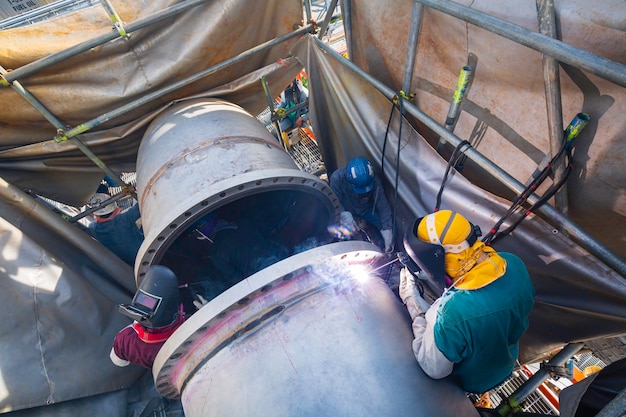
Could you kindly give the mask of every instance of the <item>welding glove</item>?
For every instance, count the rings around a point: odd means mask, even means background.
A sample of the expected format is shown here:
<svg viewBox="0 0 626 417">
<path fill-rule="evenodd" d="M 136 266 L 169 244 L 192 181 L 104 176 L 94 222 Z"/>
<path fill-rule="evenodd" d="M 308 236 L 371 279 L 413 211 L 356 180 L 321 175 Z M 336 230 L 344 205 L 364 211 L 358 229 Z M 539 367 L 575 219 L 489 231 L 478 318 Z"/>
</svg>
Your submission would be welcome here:
<svg viewBox="0 0 626 417">
<path fill-rule="evenodd" d="M 286 113 L 286 109 L 282 108 L 278 108 L 276 111 L 276 113 L 281 119 L 286 117 L 287 111 Z"/>
<path fill-rule="evenodd" d="M 351 212 L 347 211 L 343 211 L 340 215 L 340 222 L 342 226 L 346 227 L 349 231 L 354 232 L 358 229 L 358 226 L 355 221 Z"/>
<path fill-rule="evenodd" d="M 415 283 L 415 277 L 406 267 L 401 270 L 400 275 L 399 295 L 406 306 L 411 317 L 413 319 L 419 315 L 423 315 L 429 309 L 429 304 L 421 297 L 418 289 Z"/>
<path fill-rule="evenodd" d="M 199 310 L 205 305 L 209 302 L 202 296 L 203 295 L 198 294 L 196 295 L 198 299 L 193 301 L 194 306 Z"/>
<path fill-rule="evenodd" d="M 393 235 L 392 230 L 388 229 L 386 230 L 381 230 L 381 234 L 384 241 L 384 249 L 386 253 L 388 253 L 392 252 L 393 248 Z"/>
</svg>

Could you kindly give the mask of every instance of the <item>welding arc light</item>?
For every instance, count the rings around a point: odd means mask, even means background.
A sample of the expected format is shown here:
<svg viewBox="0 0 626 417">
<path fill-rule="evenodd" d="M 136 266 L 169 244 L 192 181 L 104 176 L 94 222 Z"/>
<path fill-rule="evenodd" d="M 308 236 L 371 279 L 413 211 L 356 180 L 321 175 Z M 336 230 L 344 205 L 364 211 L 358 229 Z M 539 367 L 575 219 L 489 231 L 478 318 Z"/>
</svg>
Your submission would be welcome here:
<svg viewBox="0 0 626 417">
<path fill-rule="evenodd" d="M 371 268 L 367 265 L 359 264 L 348 265 L 348 269 L 350 278 L 360 283 L 364 283 L 369 281 L 372 277 L 371 272 Z"/>
</svg>

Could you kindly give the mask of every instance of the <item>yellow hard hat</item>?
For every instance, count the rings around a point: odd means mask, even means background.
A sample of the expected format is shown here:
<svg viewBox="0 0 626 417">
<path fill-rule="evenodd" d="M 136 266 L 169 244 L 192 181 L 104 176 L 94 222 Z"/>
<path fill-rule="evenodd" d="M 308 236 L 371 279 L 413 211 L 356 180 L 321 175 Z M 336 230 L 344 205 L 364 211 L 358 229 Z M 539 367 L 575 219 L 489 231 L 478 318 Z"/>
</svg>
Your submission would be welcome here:
<svg viewBox="0 0 626 417">
<path fill-rule="evenodd" d="M 436 212 L 429 214 L 422 219 L 417 228 L 417 236 L 423 241 L 428 243 L 442 246 L 446 253 L 459 253 L 472 246 L 480 234 L 480 229 L 472 225 L 465 217 L 458 213 L 448 210 L 441 210 Z"/>
</svg>

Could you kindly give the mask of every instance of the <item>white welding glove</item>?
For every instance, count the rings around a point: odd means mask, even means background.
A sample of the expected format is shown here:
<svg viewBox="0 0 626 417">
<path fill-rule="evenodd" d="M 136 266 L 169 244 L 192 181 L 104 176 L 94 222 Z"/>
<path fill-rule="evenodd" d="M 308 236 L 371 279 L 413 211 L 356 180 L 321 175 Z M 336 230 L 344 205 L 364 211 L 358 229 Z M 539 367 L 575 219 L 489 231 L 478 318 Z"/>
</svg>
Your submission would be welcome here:
<svg viewBox="0 0 626 417">
<path fill-rule="evenodd" d="M 340 222 L 342 226 L 346 227 L 349 231 L 353 232 L 357 230 L 359 228 L 358 227 L 355 221 L 351 212 L 347 211 L 343 211 L 340 215 Z"/>
<path fill-rule="evenodd" d="M 392 230 L 388 229 L 386 230 L 381 230 L 381 234 L 384 241 L 384 250 L 387 254 L 393 251 L 393 235 Z"/>
<path fill-rule="evenodd" d="M 414 280 L 416 279 L 406 267 L 401 270 L 400 275 L 399 293 L 400 297 L 406 306 L 411 317 L 413 319 L 419 315 L 423 314 L 429 309 L 429 305 L 420 295 Z"/>
<path fill-rule="evenodd" d="M 195 307 L 199 310 L 205 305 L 209 302 L 202 296 L 203 295 L 197 294 L 198 300 L 194 300 L 193 303 Z"/>
</svg>

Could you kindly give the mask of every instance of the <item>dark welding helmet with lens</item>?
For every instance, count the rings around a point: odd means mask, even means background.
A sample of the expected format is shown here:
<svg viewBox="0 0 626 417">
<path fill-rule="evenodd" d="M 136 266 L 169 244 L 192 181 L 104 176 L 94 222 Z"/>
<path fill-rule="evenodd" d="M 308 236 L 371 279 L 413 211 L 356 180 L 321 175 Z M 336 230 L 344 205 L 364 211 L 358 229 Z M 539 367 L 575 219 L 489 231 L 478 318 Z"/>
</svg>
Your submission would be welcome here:
<svg viewBox="0 0 626 417">
<path fill-rule="evenodd" d="M 426 282 L 429 288 L 436 294 L 441 294 L 446 287 L 445 270 L 445 251 L 443 246 L 422 241 L 416 234 L 418 226 L 423 218 L 418 218 L 407 231 L 403 240 L 403 244 L 406 252 L 409 257 L 421 271 L 423 271 L 427 278 Z"/>
<path fill-rule="evenodd" d="M 155 265 L 149 269 L 136 292 L 131 304 L 123 304 L 119 305 L 119 311 L 123 314 L 138 322 L 143 326 L 149 329 L 161 328 L 170 325 L 176 320 L 179 308 L 179 297 L 178 280 L 175 274 L 169 268 L 159 265 Z"/>
</svg>

